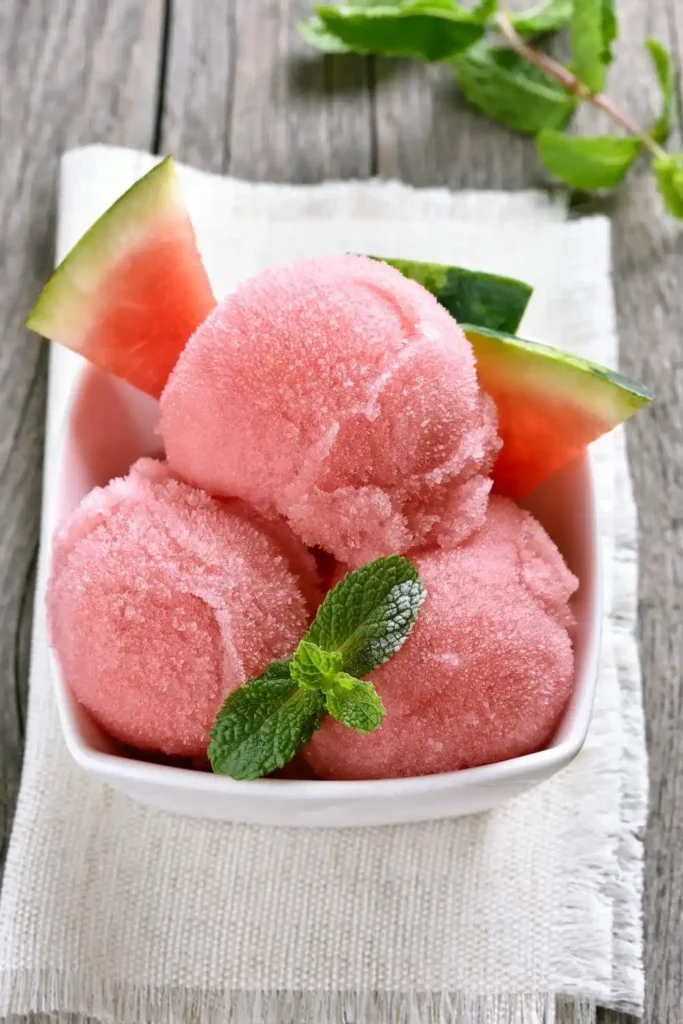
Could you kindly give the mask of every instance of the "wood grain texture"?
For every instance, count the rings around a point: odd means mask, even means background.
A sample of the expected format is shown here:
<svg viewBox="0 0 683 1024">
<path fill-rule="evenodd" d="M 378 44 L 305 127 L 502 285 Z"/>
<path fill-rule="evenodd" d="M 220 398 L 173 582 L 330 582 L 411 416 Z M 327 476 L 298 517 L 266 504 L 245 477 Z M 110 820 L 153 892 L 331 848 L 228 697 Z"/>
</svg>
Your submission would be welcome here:
<svg viewBox="0 0 683 1024">
<path fill-rule="evenodd" d="M 74 0 L 5 0 L 0 5 L 0 135 L 3 155 L 0 182 L 0 490 L 0 788 L 0 866 L 3 862 L 18 785 L 23 735 L 33 583 L 38 534 L 47 348 L 21 324 L 51 267 L 54 235 L 54 203 L 59 154 L 67 147 L 85 141 L 105 141 L 149 147 L 154 129 L 163 6 L 161 0 L 119 0 L 109 3 Z"/>
<path fill-rule="evenodd" d="M 159 0 L 0 0 L 0 126 L 4 163 L 0 186 L 0 309 L 4 342 L 0 352 L 0 571 L 5 584 L 0 607 L 0 843 L 7 833 L 8 815 L 17 784 L 27 658 L 31 583 L 37 526 L 45 355 L 17 325 L 50 264 L 52 203 L 57 154 L 66 144 L 96 139 L 148 147 L 155 138 L 160 148 L 203 168 L 259 180 L 308 181 L 379 174 L 424 186 L 522 188 L 546 182 L 530 142 L 493 125 L 463 104 L 448 70 L 398 62 L 315 57 L 296 36 L 296 21 L 310 12 L 310 0 L 168 0 L 167 23 Z M 624 370 L 646 381 L 658 393 L 655 407 L 632 424 L 628 436 L 641 526 L 640 625 L 650 757 L 651 813 L 646 839 L 645 930 L 646 934 L 647 1024 L 682 1024 L 683 1004 L 683 614 L 683 228 L 664 215 L 645 166 L 639 166 L 615 199 L 585 207 L 606 209 L 613 217 L 615 281 Z M 652 34 L 672 49 L 680 73 L 683 63 L 683 4 L 678 0 L 619 0 L 621 36 L 608 92 L 645 123 L 655 114 L 659 98 L 642 44 Z M 606 129 L 589 111 L 582 111 L 577 124 L 583 130 Z M 628 1018 L 604 1011 L 601 1024 L 626 1024 Z M 163 91 L 157 124 L 157 88 L 161 72 Z"/>
<path fill-rule="evenodd" d="M 258 180 L 314 182 L 329 178 L 367 177 L 373 169 L 370 81 L 371 62 L 361 59 L 317 58 L 297 35 L 296 22 L 311 12 L 308 0 L 219 0 L 197 5 L 191 0 L 174 0 L 171 6 L 166 94 L 162 122 L 161 149 L 204 168 Z"/>
</svg>

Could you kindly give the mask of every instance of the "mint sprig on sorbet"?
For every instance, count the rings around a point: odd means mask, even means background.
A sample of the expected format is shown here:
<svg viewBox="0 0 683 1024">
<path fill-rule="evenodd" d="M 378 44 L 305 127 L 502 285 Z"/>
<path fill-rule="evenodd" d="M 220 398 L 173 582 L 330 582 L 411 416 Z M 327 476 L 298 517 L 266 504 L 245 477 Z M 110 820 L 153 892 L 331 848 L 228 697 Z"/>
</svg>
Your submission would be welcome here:
<svg viewBox="0 0 683 1024">
<path fill-rule="evenodd" d="M 425 595 L 424 586 L 410 560 L 397 555 L 377 560 L 349 574 L 328 593 L 308 631 L 291 658 L 273 663 L 259 676 L 231 693 L 225 700 L 211 732 L 208 755 L 214 772 L 242 780 L 258 779 L 285 765 L 309 741 L 327 713 L 348 727 L 367 734 L 380 726 L 385 709 L 371 682 L 360 680 L 396 653 L 411 633 Z"/>
</svg>

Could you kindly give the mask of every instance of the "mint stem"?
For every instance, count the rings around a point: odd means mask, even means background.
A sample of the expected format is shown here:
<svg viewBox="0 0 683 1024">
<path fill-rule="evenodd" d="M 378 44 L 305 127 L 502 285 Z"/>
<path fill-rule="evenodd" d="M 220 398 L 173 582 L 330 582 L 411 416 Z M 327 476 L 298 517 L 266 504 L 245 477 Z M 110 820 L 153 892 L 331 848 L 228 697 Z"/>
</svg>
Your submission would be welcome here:
<svg viewBox="0 0 683 1024">
<path fill-rule="evenodd" d="M 666 154 L 649 133 L 645 131 L 624 112 L 619 109 L 605 94 L 593 94 L 570 70 L 548 55 L 534 49 L 518 34 L 508 16 L 501 11 L 494 16 L 499 29 L 513 50 L 555 79 L 567 90 L 582 100 L 590 103 L 608 115 L 613 122 L 622 128 L 629 134 L 639 138 L 652 155 L 658 158 L 664 158 Z"/>
</svg>

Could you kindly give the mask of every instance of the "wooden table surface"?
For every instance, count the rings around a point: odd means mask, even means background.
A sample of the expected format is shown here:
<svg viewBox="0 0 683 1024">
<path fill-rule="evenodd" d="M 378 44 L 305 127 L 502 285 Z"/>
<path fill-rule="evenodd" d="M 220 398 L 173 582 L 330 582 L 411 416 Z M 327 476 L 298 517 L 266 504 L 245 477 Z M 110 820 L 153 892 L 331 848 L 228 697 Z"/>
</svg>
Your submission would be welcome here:
<svg viewBox="0 0 683 1024">
<path fill-rule="evenodd" d="M 25 716 L 30 621 L 37 548 L 47 349 L 20 325 L 52 264 L 58 155 L 70 145 L 98 141 L 169 153 L 201 168 L 259 180 L 306 182 L 376 175 L 422 185 L 515 189 L 544 184 L 531 143 L 498 128 L 463 106 L 446 68 L 359 58 L 316 58 L 297 37 L 296 22 L 311 10 L 307 0 L 0 0 L 0 581 L 0 866 L 4 855 L 19 783 Z M 640 635 L 650 756 L 651 810 L 646 839 L 645 926 L 648 1024 L 681 1024 L 683 1016 L 683 510 L 683 226 L 664 216 L 645 167 L 638 169 L 616 197 L 603 206 L 613 217 L 615 282 L 624 369 L 656 390 L 657 403 L 629 427 L 629 442 L 641 528 Z M 608 91 L 634 115 L 648 122 L 659 101 L 642 43 L 653 35 L 673 50 L 679 71 L 683 60 L 683 2 L 679 0 L 619 0 L 621 37 Z M 584 125 L 596 126 L 590 112 L 581 112 Z M 604 1012 L 603 1024 L 625 1019 Z M 683 121 L 673 142 L 680 150 Z"/>
</svg>

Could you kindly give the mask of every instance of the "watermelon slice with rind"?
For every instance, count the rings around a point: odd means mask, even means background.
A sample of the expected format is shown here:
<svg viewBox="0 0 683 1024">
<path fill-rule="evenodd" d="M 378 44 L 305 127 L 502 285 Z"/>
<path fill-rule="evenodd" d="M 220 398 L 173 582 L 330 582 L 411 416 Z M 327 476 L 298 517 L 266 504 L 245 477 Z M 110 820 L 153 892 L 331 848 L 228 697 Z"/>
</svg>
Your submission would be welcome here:
<svg viewBox="0 0 683 1024">
<path fill-rule="evenodd" d="M 167 158 L 125 193 L 82 238 L 49 280 L 26 323 L 30 328 L 80 353 L 97 366 L 158 397 L 189 338 L 216 304 L 198 249 L 173 163 Z M 519 500 L 575 457 L 591 442 L 618 425 L 651 400 L 649 392 L 617 373 L 560 350 L 497 330 L 502 322 L 515 331 L 532 290 L 522 282 L 456 267 L 400 260 L 385 260 L 422 284 L 460 320 L 476 312 L 478 326 L 463 326 L 473 347 L 481 386 L 491 395 L 497 407 L 503 447 L 494 468 L 494 490 Z"/>
<path fill-rule="evenodd" d="M 48 281 L 26 323 L 33 330 L 77 352 L 101 368 L 122 378 L 158 398 L 187 340 L 216 304 L 199 252 L 173 161 L 168 158 L 153 168 L 106 211 L 73 248 Z"/>
<path fill-rule="evenodd" d="M 386 263 L 421 285 L 435 297 L 459 323 L 474 323 L 494 330 L 512 333 L 517 331 L 533 291 L 531 286 L 516 279 L 451 265 L 382 257 L 372 257 Z"/>
<path fill-rule="evenodd" d="M 556 348 L 476 326 L 461 325 L 473 347 L 480 385 L 493 398 L 498 414 L 498 431 L 503 443 L 493 470 L 494 491 L 518 500 L 574 459 L 586 446 L 624 421 L 651 401 L 652 396 L 644 387 L 609 369 Z"/>
</svg>

